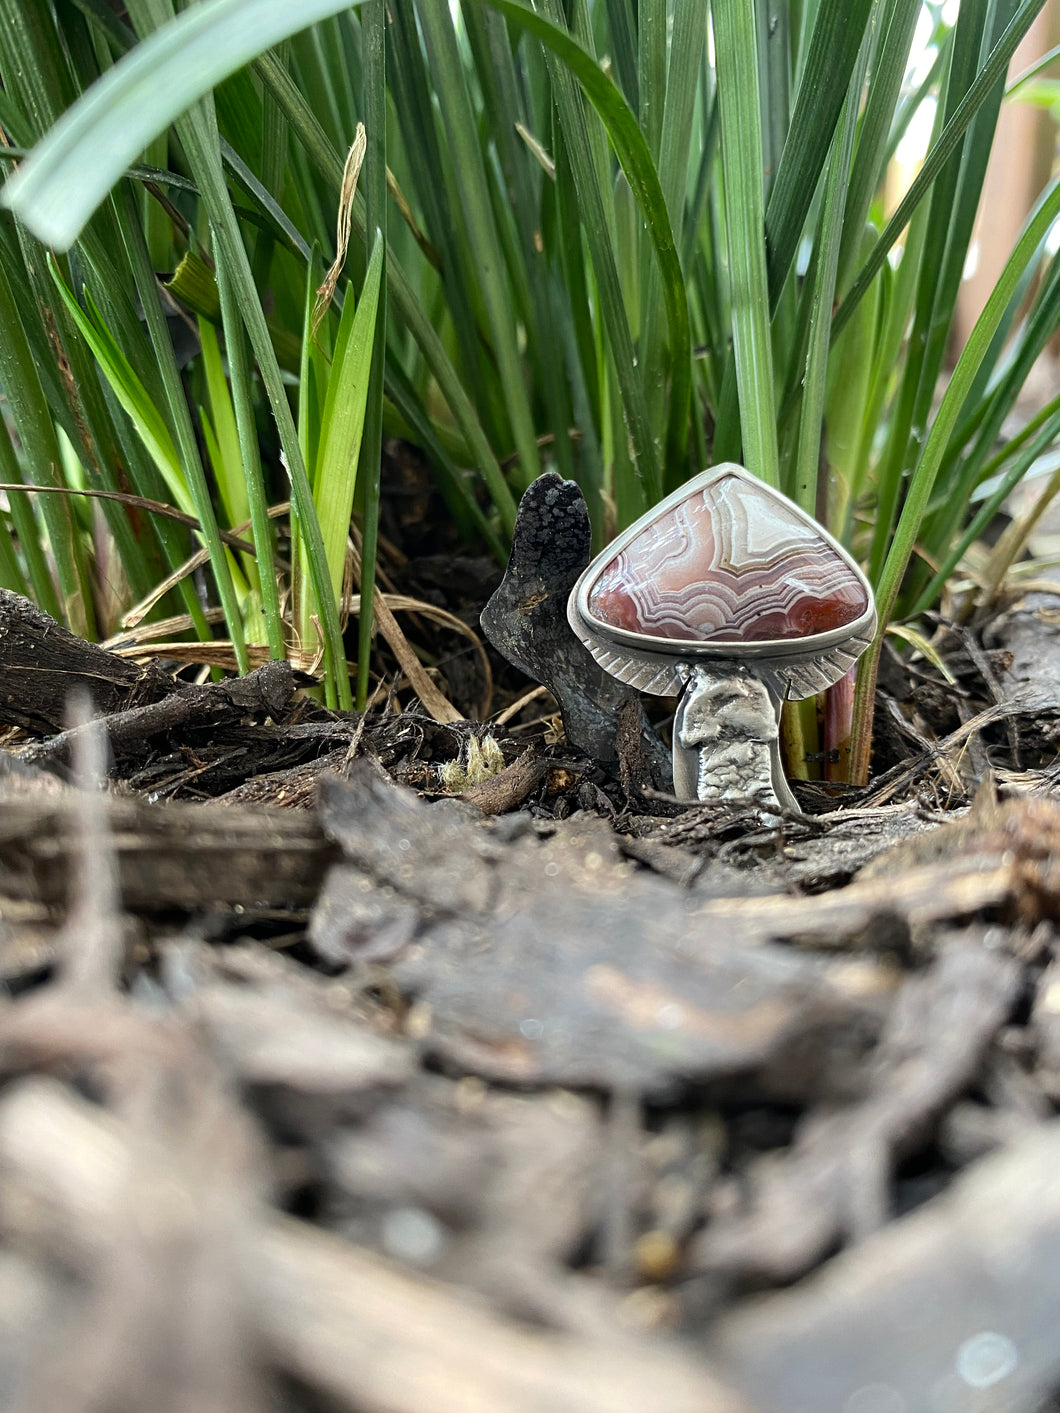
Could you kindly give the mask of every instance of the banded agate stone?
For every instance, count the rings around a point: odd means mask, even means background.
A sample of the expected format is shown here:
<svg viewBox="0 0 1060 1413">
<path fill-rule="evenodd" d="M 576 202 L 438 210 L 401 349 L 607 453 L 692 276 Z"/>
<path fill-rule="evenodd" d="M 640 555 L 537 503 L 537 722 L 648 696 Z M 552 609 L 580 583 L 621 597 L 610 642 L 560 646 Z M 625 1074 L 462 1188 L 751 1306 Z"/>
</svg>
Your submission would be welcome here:
<svg viewBox="0 0 1060 1413">
<path fill-rule="evenodd" d="M 868 609 L 866 589 L 842 557 L 784 499 L 760 482 L 725 474 L 654 520 L 608 562 L 589 592 L 587 609 L 598 621 L 618 629 L 668 639 L 741 643 L 804 638 L 847 626 Z"/>
</svg>

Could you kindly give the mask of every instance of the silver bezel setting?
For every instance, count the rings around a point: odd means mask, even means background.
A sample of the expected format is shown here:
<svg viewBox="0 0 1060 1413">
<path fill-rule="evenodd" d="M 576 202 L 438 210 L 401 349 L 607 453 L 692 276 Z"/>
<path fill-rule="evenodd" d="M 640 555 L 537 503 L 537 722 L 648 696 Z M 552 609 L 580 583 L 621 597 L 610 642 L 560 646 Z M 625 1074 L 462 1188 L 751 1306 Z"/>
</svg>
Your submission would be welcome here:
<svg viewBox="0 0 1060 1413">
<path fill-rule="evenodd" d="M 686 684 L 692 663 L 706 659 L 726 659 L 756 663 L 759 675 L 780 700 L 805 698 L 822 691 L 844 677 L 873 639 L 878 620 L 871 586 L 860 568 L 839 542 L 795 503 L 735 463 L 721 463 L 692 478 L 619 535 L 586 567 L 568 598 L 568 620 L 574 632 L 606 671 L 641 692 L 664 696 L 679 694 Z M 755 484 L 756 489 L 776 497 L 835 551 L 859 581 L 865 593 L 867 608 L 853 623 L 801 639 L 765 640 L 744 644 L 728 641 L 699 642 L 655 637 L 612 627 L 590 614 L 587 602 L 595 582 L 609 562 L 648 526 L 684 500 L 723 477 L 735 475 Z"/>
</svg>

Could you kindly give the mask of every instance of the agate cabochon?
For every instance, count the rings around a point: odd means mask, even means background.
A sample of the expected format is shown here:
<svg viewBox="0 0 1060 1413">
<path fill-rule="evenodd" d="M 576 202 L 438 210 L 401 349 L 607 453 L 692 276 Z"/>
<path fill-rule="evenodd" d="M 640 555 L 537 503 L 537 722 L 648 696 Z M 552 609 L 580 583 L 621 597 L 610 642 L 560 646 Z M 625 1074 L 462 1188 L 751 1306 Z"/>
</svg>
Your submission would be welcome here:
<svg viewBox="0 0 1060 1413">
<path fill-rule="evenodd" d="M 593 618 L 607 627 L 657 638 L 694 642 L 743 643 L 805 639 L 846 627 L 861 618 L 870 606 L 864 583 L 842 556 L 792 506 L 759 481 L 727 473 L 687 496 L 647 525 L 606 563 L 589 590 L 586 607 Z"/>
</svg>

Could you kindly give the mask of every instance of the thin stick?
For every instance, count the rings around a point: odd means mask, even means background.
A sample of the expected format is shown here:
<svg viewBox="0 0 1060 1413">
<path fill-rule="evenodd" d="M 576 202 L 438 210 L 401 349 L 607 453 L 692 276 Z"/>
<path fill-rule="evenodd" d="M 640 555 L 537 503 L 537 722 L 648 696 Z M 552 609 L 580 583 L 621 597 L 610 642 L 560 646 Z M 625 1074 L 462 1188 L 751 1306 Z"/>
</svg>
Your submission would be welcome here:
<svg viewBox="0 0 1060 1413">
<path fill-rule="evenodd" d="M 101 723 L 93 717 L 89 695 L 79 691 L 71 701 L 69 715 L 72 732 L 74 776 L 77 787 L 70 797 L 70 823 L 74 837 L 69 916 L 64 932 L 62 983 L 82 1000 L 112 993 L 125 955 L 117 867 L 102 790 L 106 776 L 107 738 Z"/>
<path fill-rule="evenodd" d="M 116 501 L 175 521 L 201 533 L 201 524 L 197 517 L 185 513 L 166 503 L 130 494 L 104 490 L 18 483 L 0 483 L 0 492 L 23 492 L 79 496 Z M 253 543 L 241 538 L 238 533 L 218 529 L 222 542 L 233 548 L 252 555 L 256 552 Z"/>
<path fill-rule="evenodd" d="M 540 699 L 549 694 L 548 689 L 542 686 L 537 686 L 523 695 L 496 716 L 495 724 L 499 726 L 505 725 L 533 701 Z"/>
<path fill-rule="evenodd" d="M 422 704 L 437 723 L 446 724 L 464 720 L 463 714 L 457 710 L 431 679 L 413 651 L 385 600 L 385 595 L 376 595 L 373 604 L 373 615 L 381 631 Z"/>
</svg>

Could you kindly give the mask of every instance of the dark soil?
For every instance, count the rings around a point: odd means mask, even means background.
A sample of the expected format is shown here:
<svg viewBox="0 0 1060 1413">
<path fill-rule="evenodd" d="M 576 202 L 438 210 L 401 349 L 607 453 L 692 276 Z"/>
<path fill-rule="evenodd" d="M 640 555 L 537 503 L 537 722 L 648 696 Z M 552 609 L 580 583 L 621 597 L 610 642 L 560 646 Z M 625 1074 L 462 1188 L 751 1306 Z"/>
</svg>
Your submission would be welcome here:
<svg viewBox="0 0 1060 1413">
<path fill-rule="evenodd" d="M 240 681 L 206 682 L 83 644 L 8 594 L 0 606 L 0 974 L 0 1405 L 45 1410 L 327 1410 L 431 1413 L 898 1413 L 1041 1409 L 1060 1393 L 1060 962 L 1056 735 L 1060 725 L 1060 600 L 1028 598 L 978 630 L 939 629 L 939 667 L 889 654 L 882 674 L 874 778 L 865 791 L 798 785 L 804 815 L 771 829 L 669 801 L 657 778 L 665 725 L 616 700 L 608 743 L 593 753 L 564 736 L 557 706 L 578 713 L 558 679 L 501 723 L 431 719 L 380 648 L 382 690 L 366 715 L 327 712 L 286 665 L 271 664 Z M 504 715 L 535 683 L 422 612 L 403 615 L 403 628 L 457 713 Z M 481 561 L 441 562 L 391 511 L 388 587 L 474 626 L 499 574 Z M 67 725 L 71 689 L 89 692 L 98 724 Z"/>
</svg>

